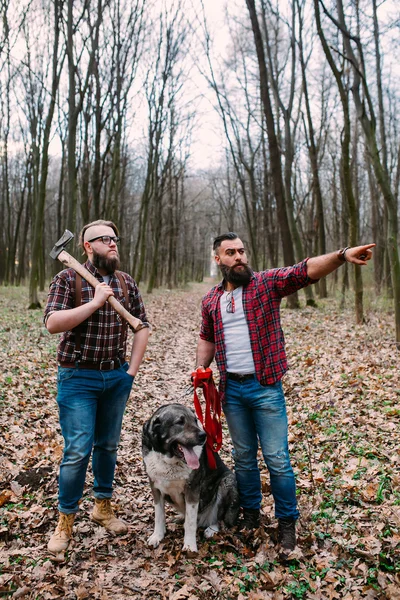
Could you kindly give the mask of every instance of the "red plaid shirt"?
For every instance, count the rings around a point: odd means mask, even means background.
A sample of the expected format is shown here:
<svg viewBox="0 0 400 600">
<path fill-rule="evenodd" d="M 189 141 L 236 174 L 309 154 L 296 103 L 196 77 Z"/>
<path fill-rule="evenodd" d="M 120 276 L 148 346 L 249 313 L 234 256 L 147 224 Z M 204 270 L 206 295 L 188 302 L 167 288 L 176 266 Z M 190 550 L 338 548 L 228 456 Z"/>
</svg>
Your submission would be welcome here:
<svg viewBox="0 0 400 600">
<path fill-rule="evenodd" d="M 125 357 L 126 347 L 127 329 L 125 328 L 125 339 L 121 340 L 122 324 L 122 318 L 107 301 L 101 308 L 97 310 L 86 320 L 80 325 L 81 331 L 81 361 L 97 363 L 101 361 Z M 57 274 L 51 282 L 44 317 L 45 324 L 50 315 L 56 311 L 75 308 L 75 289 L 76 275 L 74 269 L 66 269 Z M 117 276 L 113 274 L 110 279 L 109 284 L 112 289 L 117 300 L 133 315 L 141 320 L 148 326 L 144 307 L 140 293 L 135 282 L 131 276 L 121 271 L 127 287 L 130 306 L 126 307 L 124 293 Z M 75 354 L 75 330 L 63 332 L 59 341 L 57 357 L 58 362 L 75 362 L 77 358 Z M 82 278 L 82 305 L 92 300 L 94 296 L 94 288 Z M 102 277 L 89 260 L 83 266 L 100 281 L 104 281 Z"/>
<path fill-rule="evenodd" d="M 288 369 L 283 331 L 281 327 L 280 314 L 280 306 L 282 298 L 291 294 L 315 281 L 309 278 L 307 274 L 307 258 L 303 261 L 291 267 L 272 269 L 260 272 L 254 272 L 249 284 L 243 287 L 242 301 L 244 310 L 247 320 L 252 351 L 258 381 L 263 385 L 271 385 L 280 380 Z M 220 304 L 220 298 L 224 292 L 223 281 L 206 293 L 202 301 L 202 321 L 200 333 L 200 338 L 215 344 L 215 358 L 220 374 L 220 393 L 223 400 L 226 386 L 226 357 L 223 326 Z"/>
</svg>

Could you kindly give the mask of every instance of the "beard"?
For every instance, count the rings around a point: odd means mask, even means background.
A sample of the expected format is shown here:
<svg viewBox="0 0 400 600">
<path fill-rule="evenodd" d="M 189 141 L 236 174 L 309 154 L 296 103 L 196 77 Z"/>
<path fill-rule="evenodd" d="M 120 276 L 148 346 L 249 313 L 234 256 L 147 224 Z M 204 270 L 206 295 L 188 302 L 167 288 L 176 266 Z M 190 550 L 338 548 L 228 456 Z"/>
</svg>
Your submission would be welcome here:
<svg viewBox="0 0 400 600">
<path fill-rule="evenodd" d="M 101 255 L 93 251 L 93 256 L 92 261 L 93 265 L 98 269 L 105 270 L 108 275 L 114 273 L 120 266 L 120 260 L 118 254 L 111 257 Z"/>
<path fill-rule="evenodd" d="M 219 266 L 224 279 L 228 282 L 236 286 L 236 287 L 245 286 L 250 282 L 252 275 L 252 271 L 250 267 L 246 264 L 241 264 L 242 269 L 239 270 L 235 268 L 239 265 L 229 267 L 221 262 Z"/>
</svg>

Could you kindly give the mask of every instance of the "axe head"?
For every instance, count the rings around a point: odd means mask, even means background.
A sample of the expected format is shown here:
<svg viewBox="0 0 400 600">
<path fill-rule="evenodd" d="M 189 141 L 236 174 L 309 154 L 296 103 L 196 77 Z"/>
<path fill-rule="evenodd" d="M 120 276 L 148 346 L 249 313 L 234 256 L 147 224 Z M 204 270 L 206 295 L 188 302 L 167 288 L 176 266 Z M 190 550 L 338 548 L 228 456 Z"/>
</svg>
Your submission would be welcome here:
<svg viewBox="0 0 400 600">
<path fill-rule="evenodd" d="M 68 244 L 74 237 L 73 233 L 67 229 L 64 232 L 64 233 L 60 239 L 58 240 L 50 253 L 51 258 L 56 259 L 59 255 L 65 248 Z"/>
</svg>

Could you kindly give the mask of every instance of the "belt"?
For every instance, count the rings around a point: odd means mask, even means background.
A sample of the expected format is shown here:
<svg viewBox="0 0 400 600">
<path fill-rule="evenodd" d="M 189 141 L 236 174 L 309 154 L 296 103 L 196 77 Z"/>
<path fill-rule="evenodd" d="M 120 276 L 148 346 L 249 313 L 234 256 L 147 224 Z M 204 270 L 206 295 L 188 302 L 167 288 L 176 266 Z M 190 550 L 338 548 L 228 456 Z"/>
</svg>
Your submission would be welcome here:
<svg viewBox="0 0 400 600">
<path fill-rule="evenodd" d="M 255 377 L 255 373 L 247 374 L 239 374 L 235 373 L 227 372 L 227 375 L 228 379 L 231 379 L 238 382 L 242 383 L 245 381 L 256 378 Z"/>
<path fill-rule="evenodd" d="M 78 362 L 60 362 L 59 366 L 63 368 L 73 368 L 84 369 L 105 371 L 109 371 L 114 370 L 120 368 L 125 361 L 122 361 L 118 358 L 114 360 L 104 360 L 98 363 L 84 362 L 76 361 Z"/>
</svg>

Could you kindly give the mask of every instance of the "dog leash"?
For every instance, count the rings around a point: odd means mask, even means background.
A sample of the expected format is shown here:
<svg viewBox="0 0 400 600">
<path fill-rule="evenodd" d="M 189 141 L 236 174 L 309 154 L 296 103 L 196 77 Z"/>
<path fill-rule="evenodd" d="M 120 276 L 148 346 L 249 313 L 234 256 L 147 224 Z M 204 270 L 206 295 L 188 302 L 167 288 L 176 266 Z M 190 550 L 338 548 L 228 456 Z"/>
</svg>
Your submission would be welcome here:
<svg viewBox="0 0 400 600">
<path fill-rule="evenodd" d="M 207 436 L 206 441 L 206 447 L 208 462 L 211 469 L 216 469 L 216 462 L 214 452 L 218 452 L 222 445 L 221 403 L 220 398 L 213 379 L 212 370 L 208 368 L 204 370 L 200 368 L 192 373 L 192 381 L 194 389 L 194 405 L 197 416 L 201 423 Z M 197 392 L 197 388 L 202 388 L 205 401 L 205 412 L 204 416 Z"/>
</svg>

